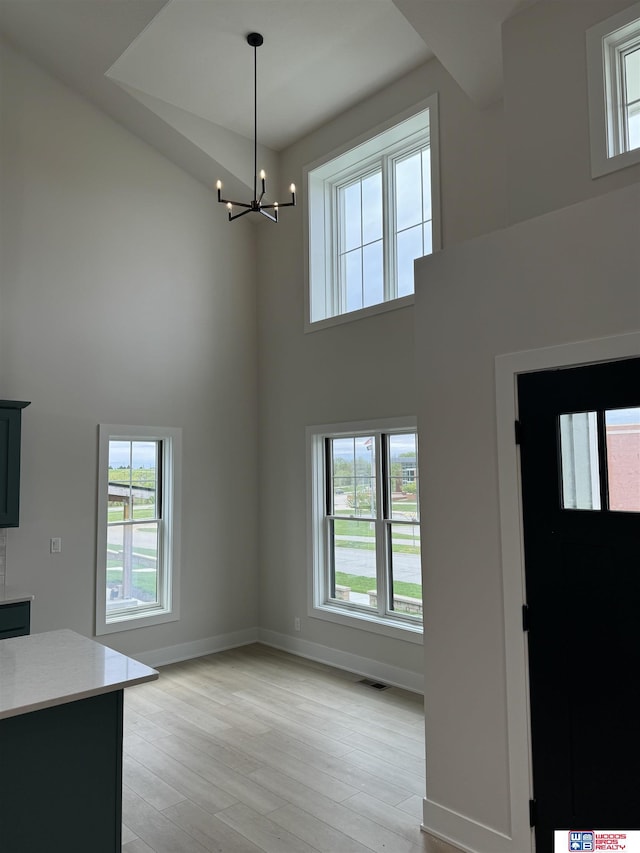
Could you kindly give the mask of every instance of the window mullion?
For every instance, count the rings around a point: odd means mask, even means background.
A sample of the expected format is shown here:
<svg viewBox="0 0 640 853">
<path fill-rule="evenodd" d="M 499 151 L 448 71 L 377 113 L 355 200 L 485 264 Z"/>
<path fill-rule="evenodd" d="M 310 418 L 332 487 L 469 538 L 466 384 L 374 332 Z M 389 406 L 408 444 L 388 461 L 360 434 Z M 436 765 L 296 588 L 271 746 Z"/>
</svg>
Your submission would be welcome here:
<svg viewBox="0 0 640 853">
<path fill-rule="evenodd" d="M 613 88 L 615 92 L 614 119 L 617 126 L 616 143 L 615 153 L 618 154 L 628 150 L 629 142 L 628 126 L 626 104 L 627 99 L 625 53 L 619 49 L 616 53 L 617 71 L 616 85 Z"/>
<path fill-rule="evenodd" d="M 397 291 L 395 280 L 395 257 L 396 253 L 395 242 L 395 224 L 396 218 L 395 214 L 394 193 L 395 189 L 393 179 L 392 157 L 388 156 L 381 161 L 383 193 L 383 252 L 384 274 L 384 298 L 387 302 L 394 298 Z"/>
<path fill-rule="evenodd" d="M 388 611 L 389 591 L 388 576 L 388 533 L 385 519 L 387 499 L 386 492 L 385 472 L 387 468 L 386 459 L 387 448 L 384 434 L 377 433 L 375 437 L 376 447 L 376 554 L 377 600 L 378 616 L 385 617 Z"/>
<path fill-rule="evenodd" d="M 332 233 L 334 249 L 332 251 L 333 279 L 333 309 L 337 308 L 337 313 L 342 314 L 346 309 L 345 286 L 344 277 L 342 271 L 342 255 L 344 238 L 341 232 L 341 224 L 343 221 L 344 212 L 340 208 L 342 203 L 340 191 L 338 186 L 334 185 L 332 188 Z"/>
</svg>

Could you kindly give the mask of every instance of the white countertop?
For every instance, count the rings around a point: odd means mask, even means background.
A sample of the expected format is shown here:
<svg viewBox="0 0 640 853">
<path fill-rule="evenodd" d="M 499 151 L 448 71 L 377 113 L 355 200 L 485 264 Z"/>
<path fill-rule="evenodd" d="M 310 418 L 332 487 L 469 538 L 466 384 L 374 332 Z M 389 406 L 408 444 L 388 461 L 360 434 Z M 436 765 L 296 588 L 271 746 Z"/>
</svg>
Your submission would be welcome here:
<svg viewBox="0 0 640 853">
<path fill-rule="evenodd" d="M 0 641 L 0 719 L 14 716 L 110 692 L 158 678 L 157 671 L 131 658 L 67 629 L 8 639 Z"/>
<path fill-rule="evenodd" d="M 0 605 L 5 604 L 24 602 L 33 600 L 34 598 L 33 594 L 27 593 L 16 587 L 0 584 Z"/>
</svg>

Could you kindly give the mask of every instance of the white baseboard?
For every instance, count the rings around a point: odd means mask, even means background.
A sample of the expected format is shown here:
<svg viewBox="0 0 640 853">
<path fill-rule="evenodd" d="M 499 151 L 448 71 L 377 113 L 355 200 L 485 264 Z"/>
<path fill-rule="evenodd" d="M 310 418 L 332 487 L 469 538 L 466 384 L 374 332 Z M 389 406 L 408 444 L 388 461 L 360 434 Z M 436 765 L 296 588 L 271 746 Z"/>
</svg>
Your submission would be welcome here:
<svg viewBox="0 0 640 853">
<path fill-rule="evenodd" d="M 257 642 L 259 633 L 257 628 L 251 628 L 168 647 L 158 649 L 134 655 L 136 659 L 150 667 L 157 667 L 198 657 Z"/>
<path fill-rule="evenodd" d="M 531 842 L 528 838 L 528 845 L 524 846 L 515 839 L 462 814 L 458 813 L 428 799 L 424 797 L 423 804 L 423 815 L 422 830 L 468 853 L 524 853 L 531 848 Z"/>
<path fill-rule="evenodd" d="M 181 644 L 162 648 L 133 655 L 137 660 L 149 666 L 156 667 L 191 659 L 257 642 L 303 657 L 417 693 L 423 694 L 424 679 L 422 674 L 312 642 L 297 639 L 285 634 L 258 628 L 252 628 Z"/>
<path fill-rule="evenodd" d="M 258 641 L 264 644 L 287 652 L 341 669 L 420 694 L 424 694 L 424 678 L 423 674 L 329 647 L 265 629 L 258 629 Z"/>
</svg>

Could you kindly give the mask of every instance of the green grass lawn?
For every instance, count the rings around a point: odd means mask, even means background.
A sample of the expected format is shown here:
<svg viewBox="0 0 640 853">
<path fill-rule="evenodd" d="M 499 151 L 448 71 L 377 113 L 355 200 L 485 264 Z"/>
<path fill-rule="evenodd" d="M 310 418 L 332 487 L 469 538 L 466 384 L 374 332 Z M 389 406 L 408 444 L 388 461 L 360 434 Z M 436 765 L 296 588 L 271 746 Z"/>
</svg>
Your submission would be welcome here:
<svg viewBox="0 0 640 853">
<path fill-rule="evenodd" d="M 143 600 L 154 599 L 156 595 L 156 572 L 151 572 L 132 569 L 132 591 L 133 595 Z M 122 568 L 107 568 L 107 584 L 114 583 L 118 584 L 122 583 L 123 576 L 123 572 Z"/>
<path fill-rule="evenodd" d="M 341 572 L 335 572 L 335 581 L 337 585 L 350 587 L 352 591 L 365 594 L 372 590 L 376 587 L 375 579 Z M 396 581 L 394 584 L 394 590 L 395 594 L 420 599 L 422 598 L 422 586 L 419 584 Z"/>
<path fill-rule="evenodd" d="M 335 544 L 337 548 L 341 547 L 359 550 L 375 550 L 375 542 L 372 537 L 370 541 L 350 540 L 337 540 Z M 420 555 L 420 545 L 397 544 L 393 545 L 393 553 L 397 555 L 398 553 Z"/>
<path fill-rule="evenodd" d="M 336 547 L 344 547 L 362 550 L 375 550 L 375 535 L 372 522 L 342 519 L 335 519 L 334 524 L 334 536 L 351 536 L 366 537 L 367 541 L 363 541 L 356 539 L 344 539 L 336 540 Z M 393 532 L 393 540 L 404 539 L 409 540 L 414 544 L 394 544 L 394 553 L 420 554 L 420 543 L 419 536 L 415 536 L 412 532 L 402 532 L 400 525 L 395 525 Z"/>
<path fill-rule="evenodd" d="M 134 505 L 133 518 L 135 520 L 141 520 L 153 518 L 155 509 L 154 506 Z M 108 522 L 116 522 L 124 520 L 124 506 L 112 506 L 110 505 L 108 509 Z"/>
</svg>

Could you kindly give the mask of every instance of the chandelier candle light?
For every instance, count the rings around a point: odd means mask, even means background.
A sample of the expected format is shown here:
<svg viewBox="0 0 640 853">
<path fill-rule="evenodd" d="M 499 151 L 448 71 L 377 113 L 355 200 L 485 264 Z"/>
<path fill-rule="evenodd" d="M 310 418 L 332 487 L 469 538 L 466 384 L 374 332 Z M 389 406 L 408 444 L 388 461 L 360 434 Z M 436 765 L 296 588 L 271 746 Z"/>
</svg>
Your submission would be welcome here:
<svg viewBox="0 0 640 853">
<path fill-rule="evenodd" d="M 217 180 L 217 191 L 218 201 L 227 205 L 229 222 L 251 212 L 256 212 L 277 223 L 279 208 L 296 205 L 296 191 L 295 184 L 290 184 L 291 201 L 280 204 L 276 202 L 269 204 L 264 204 L 262 200 L 266 193 L 266 176 L 263 169 L 260 173 L 261 191 L 259 197 L 257 192 L 258 184 L 257 159 L 257 48 L 262 45 L 264 40 L 262 35 L 254 32 L 247 35 L 246 41 L 254 50 L 254 166 L 253 199 L 250 203 L 245 203 L 222 198 L 222 182 Z M 244 208 L 241 212 L 233 215 L 233 206 Z"/>
</svg>

